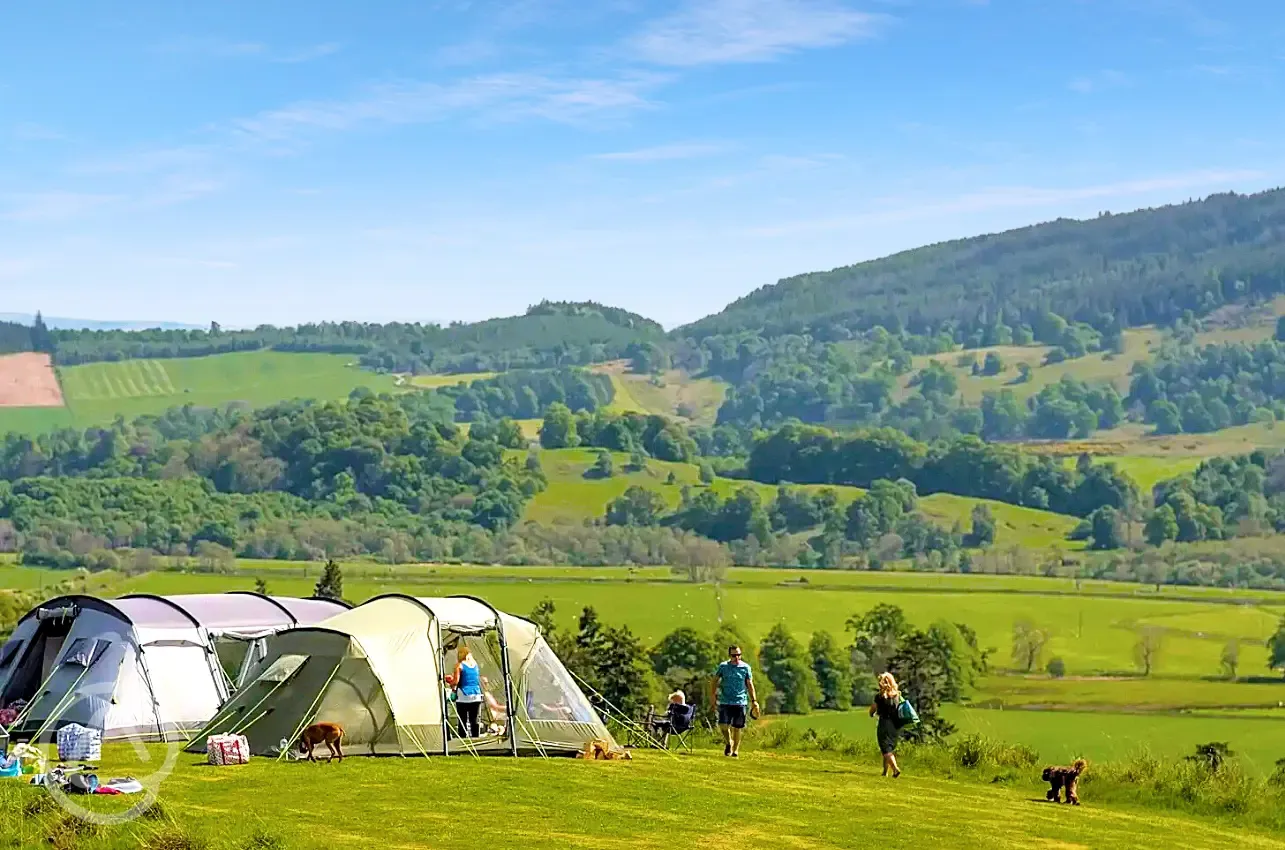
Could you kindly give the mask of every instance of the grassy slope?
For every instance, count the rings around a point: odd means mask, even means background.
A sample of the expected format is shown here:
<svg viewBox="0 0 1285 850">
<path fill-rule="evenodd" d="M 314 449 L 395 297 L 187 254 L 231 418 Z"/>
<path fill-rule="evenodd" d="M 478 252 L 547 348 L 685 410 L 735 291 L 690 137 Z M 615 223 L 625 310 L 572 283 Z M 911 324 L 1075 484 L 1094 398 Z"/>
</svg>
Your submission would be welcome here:
<svg viewBox="0 0 1285 850">
<path fill-rule="evenodd" d="M 627 371 L 625 364 L 618 362 L 597 367 L 612 378 L 615 396 L 609 409 L 618 412 L 636 412 L 661 415 L 698 425 L 712 425 L 716 421 L 718 410 L 727 394 L 728 384 L 712 378 L 695 378 L 680 370 L 671 370 L 657 376 L 634 374 Z"/>
<path fill-rule="evenodd" d="M 1090 712 L 1002 711 L 950 706 L 942 713 L 964 733 L 974 733 L 1034 748 L 1046 762 L 1067 763 L 1080 755 L 1092 761 L 1117 760 L 1141 749 L 1163 758 L 1183 757 L 1193 752 L 1196 746 L 1211 741 L 1228 741 L 1242 766 L 1256 776 L 1271 775 L 1277 758 L 1285 757 L 1285 711 L 1278 712 L 1279 718 L 1139 714 Z M 784 722 L 826 730 L 834 730 L 853 737 L 873 736 L 873 723 L 863 711 L 825 712 L 790 718 Z"/>
<path fill-rule="evenodd" d="M 1050 346 L 999 346 L 915 357 L 913 371 L 901 379 L 902 391 L 908 391 L 908 383 L 914 373 L 935 361 L 945 366 L 956 375 L 962 398 L 969 403 L 979 403 L 984 393 L 1010 389 L 1021 399 L 1035 394 L 1047 384 L 1057 383 L 1065 374 L 1086 382 L 1111 381 L 1122 392 L 1127 391 L 1130 371 L 1135 362 L 1151 358 L 1164 334 L 1153 328 L 1139 328 L 1125 332 L 1125 352 L 1119 355 L 1097 353 L 1051 365 L 1042 365 Z M 974 355 L 980 365 L 988 352 L 998 353 L 1007 368 L 998 376 L 972 376 L 970 369 L 955 364 L 962 355 Z M 1031 380 L 1016 384 L 1017 366 L 1022 361 L 1031 367 Z"/>
<path fill-rule="evenodd" d="M 543 523 L 572 522 L 601 518 L 610 502 L 634 484 L 659 491 L 671 508 L 679 505 L 682 485 L 699 486 L 699 470 L 695 465 L 650 461 L 645 472 L 624 472 L 629 457 L 620 453 L 614 456 L 617 474 L 607 479 L 584 478 L 584 473 L 592 467 L 596 452 L 586 449 L 542 450 L 540 455 L 550 486 L 534 498 L 528 506 L 525 518 Z M 924 512 L 948 527 L 958 521 L 968 528 L 972 507 L 983 501 L 988 504 L 998 523 L 998 546 L 1020 545 L 1035 548 L 1055 546 L 1071 547 L 1064 537 L 1079 521 L 1063 515 L 1005 504 L 937 493 L 919 500 Z M 758 490 L 765 501 L 774 498 L 776 487 L 759 483 L 719 478 L 711 486 L 722 496 L 746 486 Z M 854 498 L 862 491 L 849 487 L 835 487 L 845 502 Z M 677 482 L 672 485 L 665 483 L 671 471 Z M 823 488 L 809 485 L 806 489 L 817 490 Z"/>
<path fill-rule="evenodd" d="M 395 378 L 359 369 L 350 355 L 256 351 L 201 357 L 85 364 L 59 370 L 68 409 L 59 417 L 36 417 L 26 410 L 0 409 L 0 431 L 19 429 L 42 430 L 63 425 L 79 427 L 110 423 L 117 415 L 128 419 L 190 403 L 200 406 L 218 406 L 239 401 L 259 407 L 292 398 L 344 399 L 354 388 L 369 387 L 377 391 L 394 391 Z"/>
<path fill-rule="evenodd" d="M 485 847 L 564 848 L 664 848 L 698 846 L 720 849 L 768 846 L 818 850 L 872 846 L 891 848 L 972 847 L 1125 846 L 1136 848 L 1278 847 L 1277 839 L 1212 821 L 1127 806 L 1055 806 L 1032 800 L 1030 789 L 947 781 L 908 772 L 891 788 L 872 763 L 746 750 L 736 762 L 704 750 L 683 757 L 641 751 L 632 762 L 588 762 L 565 759 L 348 759 L 341 765 L 282 763 L 258 758 L 242 767 L 206 768 L 194 756 L 183 755 L 161 786 L 161 803 L 191 832 L 244 848 L 254 833 L 270 833 L 285 848 L 402 848 L 458 845 L 461 817 L 467 817 L 467 844 Z M 150 746 L 148 763 L 127 746 L 105 748 L 104 771 L 148 775 L 164 749 Z M 95 811 L 122 812 L 135 800 L 95 797 L 84 803 Z M 45 839 L 41 825 L 13 817 L 11 827 L 35 844 Z M 11 815 L 21 808 L 5 789 Z M 156 826 L 140 820 L 131 829 L 154 830 Z"/>
</svg>

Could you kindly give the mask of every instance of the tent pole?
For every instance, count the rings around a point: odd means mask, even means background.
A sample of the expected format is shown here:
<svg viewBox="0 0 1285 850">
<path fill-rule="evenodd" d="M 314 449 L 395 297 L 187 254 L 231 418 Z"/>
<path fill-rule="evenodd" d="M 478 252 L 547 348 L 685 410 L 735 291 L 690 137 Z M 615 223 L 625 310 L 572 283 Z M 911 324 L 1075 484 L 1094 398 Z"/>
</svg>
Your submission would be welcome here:
<svg viewBox="0 0 1285 850">
<path fill-rule="evenodd" d="M 436 631 L 436 660 L 438 684 L 440 697 L 441 709 L 442 741 L 442 755 L 449 755 L 449 743 L 448 726 L 449 722 L 448 705 L 444 675 L 444 652 L 440 619 L 434 614 L 434 620 Z"/>
</svg>

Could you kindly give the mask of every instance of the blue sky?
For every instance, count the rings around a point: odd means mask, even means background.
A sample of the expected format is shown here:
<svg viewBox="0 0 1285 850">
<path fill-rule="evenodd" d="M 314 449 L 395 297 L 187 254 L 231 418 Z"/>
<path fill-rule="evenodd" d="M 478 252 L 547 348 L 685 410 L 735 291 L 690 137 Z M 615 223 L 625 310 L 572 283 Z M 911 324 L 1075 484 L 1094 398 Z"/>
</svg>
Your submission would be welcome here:
<svg viewBox="0 0 1285 850">
<path fill-rule="evenodd" d="M 1278 0 L 468 0 L 172 3 L 166 0 L 9 3 L 0 23 L 0 310 L 103 319 L 143 318 L 245 325 L 321 320 L 470 320 L 519 312 L 543 298 L 605 301 L 674 324 L 692 320 L 782 276 L 852 263 L 923 244 L 1046 220 L 1161 204 L 1230 189 L 1249 191 L 1284 184 L 1285 11 Z"/>
</svg>

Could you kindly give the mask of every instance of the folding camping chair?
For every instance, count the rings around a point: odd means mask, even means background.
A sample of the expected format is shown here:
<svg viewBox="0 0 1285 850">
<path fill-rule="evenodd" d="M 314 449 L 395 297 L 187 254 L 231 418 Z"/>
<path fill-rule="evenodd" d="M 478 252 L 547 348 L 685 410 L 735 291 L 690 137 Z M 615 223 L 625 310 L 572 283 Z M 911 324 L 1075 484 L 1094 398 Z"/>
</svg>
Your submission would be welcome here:
<svg viewBox="0 0 1285 850">
<path fill-rule="evenodd" d="M 691 704 L 670 704 L 664 714 L 658 715 L 653 707 L 649 706 L 648 713 L 641 723 L 648 739 L 643 744 L 659 743 L 661 749 L 669 749 L 669 739 L 673 737 L 678 738 L 679 746 L 691 753 L 692 749 L 688 737 L 695 724 L 696 706 Z"/>
</svg>

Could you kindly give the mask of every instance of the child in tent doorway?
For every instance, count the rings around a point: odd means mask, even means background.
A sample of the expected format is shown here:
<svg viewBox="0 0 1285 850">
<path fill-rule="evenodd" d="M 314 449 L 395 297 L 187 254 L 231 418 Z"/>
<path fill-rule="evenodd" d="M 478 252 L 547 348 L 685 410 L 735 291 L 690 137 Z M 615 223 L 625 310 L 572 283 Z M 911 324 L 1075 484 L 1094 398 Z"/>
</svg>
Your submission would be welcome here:
<svg viewBox="0 0 1285 850">
<path fill-rule="evenodd" d="M 483 681 L 477 662 L 472 658 L 470 649 L 462 642 L 457 648 L 457 663 L 453 673 L 444 676 L 446 683 L 455 689 L 455 703 L 459 721 L 459 734 L 463 737 L 480 737 L 479 713 L 484 699 Z"/>
</svg>

